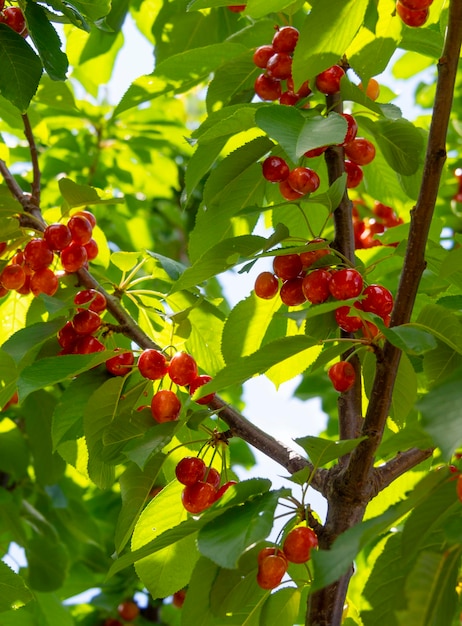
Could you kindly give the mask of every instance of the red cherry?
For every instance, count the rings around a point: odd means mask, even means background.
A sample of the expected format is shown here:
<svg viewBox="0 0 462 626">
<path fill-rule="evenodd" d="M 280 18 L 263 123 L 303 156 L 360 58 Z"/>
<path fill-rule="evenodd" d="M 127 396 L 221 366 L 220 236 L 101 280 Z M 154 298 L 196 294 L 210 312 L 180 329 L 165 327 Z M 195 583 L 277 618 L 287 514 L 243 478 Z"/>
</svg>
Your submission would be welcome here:
<svg viewBox="0 0 462 626">
<path fill-rule="evenodd" d="M 299 38 L 299 31 L 294 27 L 290 26 L 286 26 L 278 29 L 273 37 L 272 41 L 272 45 L 274 49 L 278 52 L 293 53 Z"/>
<path fill-rule="evenodd" d="M 295 167 L 290 173 L 287 179 L 287 181 L 292 188 L 297 192 L 301 194 L 307 194 L 312 193 L 318 189 L 320 184 L 320 180 L 319 177 L 315 171 L 306 167 Z"/>
<path fill-rule="evenodd" d="M 266 271 L 259 274 L 256 278 L 254 288 L 256 296 L 263 299 L 271 299 L 278 293 L 279 289 L 279 282 L 277 277 L 273 273 Z"/>
<path fill-rule="evenodd" d="M 186 591 L 185 589 L 181 589 L 173 594 L 172 601 L 172 603 L 175 607 L 180 608 L 183 606 L 185 599 L 186 595 Z"/>
<path fill-rule="evenodd" d="M 16 290 L 20 288 L 24 285 L 26 278 L 26 274 L 24 268 L 20 264 L 13 263 L 5 266 L 0 275 L 0 282 L 3 287 L 8 290 Z"/>
<path fill-rule="evenodd" d="M 58 278 L 50 268 L 43 268 L 38 270 L 31 276 L 29 285 L 30 289 L 34 296 L 36 296 L 42 293 L 52 297 L 57 291 L 59 282 Z"/>
<path fill-rule="evenodd" d="M 328 371 L 328 375 L 331 380 L 335 390 L 342 393 L 347 391 L 353 387 L 356 378 L 355 371 L 351 363 L 344 361 L 340 361 L 331 366 Z"/>
<path fill-rule="evenodd" d="M 85 335 L 78 338 L 72 351 L 76 354 L 89 354 L 99 352 L 105 350 L 105 346 L 95 337 L 91 335 Z"/>
<path fill-rule="evenodd" d="M 5 0 L 0 0 L 0 11 L 3 11 L 4 6 L 5 2 Z"/>
<path fill-rule="evenodd" d="M 118 605 L 117 610 L 121 618 L 126 621 L 130 621 L 135 619 L 139 614 L 140 611 L 138 606 L 135 602 L 131 601 L 126 601 Z"/>
<path fill-rule="evenodd" d="M 328 271 L 320 268 L 312 271 L 303 278 L 302 285 L 303 292 L 307 300 L 313 304 L 319 304 L 325 302 L 330 295 L 329 284 L 333 275 Z"/>
<path fill-rule="evenodd" d="M 253 61 L 256 66 L 260 68 L 265 69 L 269 59 L 274 55 L 275 51 L 272 45 L 262 45 L 256 49 L 253 55 Z"/>
<path fill-rule="evenodd" d="M 83 310 L 88 309 L 93 311 L 97 313 L 100 313 L 106 309 L 107 303 L 105 296 L 101 293 L 94 289 L 87 289 L 78 292 L 74 298 L 74 303 L 78 308 L 78 310 Z M 82 305 L 88 305 L 83 307 Z"/>
<path fill-rule="evenodd" d="M 360 166 L 350 161 L 345 161 L 344 165 L 347 176 L 347 188 L 354 188 L 358 186 L 361 182 L 363 178 L 363 172 Z"/>
<path fill-rule="evenodd" d="M 341 114 L 347 123 L 347 130 L 343 141 L 341 145 L 345 146 L 355 139 L 358 130 L 358 126 L 356 121 L 352 115 L 345 113 Z"/>
<path fill-rule="evenodd" d="M 304 195 L 294 190 L 292 186 L 289 183 L 287 179 L 279 183 L 279 190 L 281 194 L 285 199 L 289 201 L 300 200 Z"/>
<path fill-rule="evenodd" d="M 427 21 L 429 14 L 429 9 L 425 8 L 420 10 L 412 10 L 408 8 L 399 1 L 396 1 L 396 12 L 404 23 L 408 26 L 413 27 L 420 27 Z"/>
<path fill-rule="evenodd" d="M 122 351 L 118 348 L 115 349 L 120 352 L 120 353 L 108 359 L 105 364 L 108 372 L 115 376 L 124 376 L 132 371 L 134 363 L 134 357 L 133 352 L 129 351 Z"/>
<path fill-rule="evenodd" d="M 262 164 L 262 171 L 264 178 L 270 182 L 276 183 L 286 180 L 289 175 L 290 171 L 289 167 L 284 159 L 280 157 L 274 156 L 270 156 L 265 159 Z"/>
<path fill-rule="evenodd" d="M 345 74 L 343 68 L 337 65 L 335 65 L 318 74 L 316 78 L 316 88 L 322 93 L 326 95 L 331 95 L 340 92 L 340 83 L 341 79 Z"/>
<path fill-rule="evenodd" d="M 329 254 L 330 250 L 326 241 L 320 238 L 316 238 L 316 239 L 309 241 L 307 245 L 312 244 L 323 243 L 326 247 L 318 249 L 300 253 L 300 257 L 304 270 L 312 265 L 318 260 L 324 256 Z"/>
<path fill-rule="evenodd" d="M 57 335 L 58 343 L 65 351 L 70 352 L 72 351 L 79 337 L 73 326 L 71 321 L 69 321 L 58 331 Z"/>
<path fill-rule="evenodd" d="M 315 533 L 312 529 L 305 526 L 300 526 L 291 530 L 286 537 L 283 546 L 283 550 L 287 560 L 293 563 L 304 563 L 310 559 L 311 548 L 317 547 L 318 543 L 317 537 Z"/>
<path fill-rule="evenodd" d="M 345 146 L 345 153 L 349 160 L 358 165 L 365 165 L 370 163 L 375 157 L 376 153 L 375 146 L 368 140 L 364 138 L 356 138 Z"/>
<path fill-rule="evenodd" d="M 199 514 L 211 506 L 215 500 L 216 492 L 215 488 L 209 483 L 202 481 L 198 481 L 194 484 L 185 486 L 181 497 L 184 508 L 189 512 L 193 514 Z"/>
<path fill-rule="evenodd" d="M 306 151 L 303 155 L 308 158 L 313 158 L 317 157 L 321 155 L 326 151 L 328 146 L 323 146 L 321 147 L 316 148 Z"/>
<path fill-rule="evenodd" d="M 22 287 L 21 287 L 17 289 L 16 290 L 17 293 L 23 295 L 27 295 L 31 292 L 30 285 L 31 275 L 27 273 L 27 269 L 25 268 L 24 268 L 26 272 L 25 281 Z"/>
<path fill-rule="evenodd" d="M 211 381 L 212 377 L 205 375 L 200 375 L 191 381 L 189 388 L 189 392 L 190 396 L 193 396 L 196 390 L 200 387 Z M 198 404 L 205 405 L 210 403 L 215 397 L 215 393 L 211 393 L 194 401 L 198 403 Z"/>
<path fill-rule="evenodd" d="M 176 420 L 181 410 L 181 402 L 173 391 L 169 390 L 159 390 L 153 397 L 151 403 L 151 412 L 153 417 L 158 423 L 162 423 Z"/>
<path fill-rule="evenodd" d="M 393 297 L 390 291 L 382 285 L 372 284 L 365 288 L 363 292 L 364 299 L 361 302 L 361 307 L 363 311 L 374 313 L 378 315 L 382 318 L 391 313 L 393 306 Z"/>
<path fill-rule="evenodd" d="M 293 106 L 300 100 L 300 97 L 296 94 L 290 91 L 286 91 L 281 94 L 279 100 L 280 105 Z"/>
<path fill-rule="evenodd" d="M 72 240 L 76 243 L 83 245 L 89 242 L 92 236 L 92 227 L 90 221 L 85 217 L 81 215 L 73 215 L 69 220 L 67 225 L 72 235 Z"/>
<path fill-rule="evenodd" d="M 413 10 L 421 10 L 429 7 L 433 2 L 433 0 L 400 0 L 401 4 L 407 8 Z"/>
<path fill-rule="evenodd" d="M 276 588 L 281 582 L 287 570 L 287 563 L 286 559 L 276 554 L 272 555 L 269 555 L 262 559 L 257 575 L 257 582 L 260 587 L 267 590 Z"/>
<path fill-rule="evenodd" d="M 73 214 L 73 217 L 77 216 L 81 216 L 85 218 L 90 222 L 92 229 L 94 229 L 97 223 L 96 218 L 92 212 L 85 210 L 80 210 L 82 211 L 78 211 Z"/>
<path fill-rule="evenodd" d="M 219 472 L 215 468 L 211 467 L 210 467 L 206 473 L 205 479 L 205 483 L 206 482 L 210 484 L 217 490 L 220 484 L 221 480 L 221 476 Z"/>
<path fill-rule="evenodd" d="M 459 476 L 457 480 L 456 487 L 456 491 L 458 499 L 462 502 L 462 474 Z"/>
<path fill-rule="evenodd" d="M 329 284 L 329 289 L 332 296 L 338 300 L 344 300 L 357 297 L 361 292 L 363 288 L 363 279 L 361 275 L 357 270 L 349 268 L 345 268 L 337 271 L 332 274 Z"/>
<path fill-rule="evenodd" d="M 301 98 L 305 98 L 306 97 L 312 93 L 312 91 L 309 86 L 309 81 L 304 81 L 300 87 L 296 90 L 295 89 L 295 94 Z M 294 90 L 293 84 L 293 80 L 292 79 L 288 79 L 287 84 L 288 86 L 292 83 L 291 89 Z"/>
<path fill-rule="evenodd" d="M 163 353 L 154 349 L 145 349 L 138 358 L 138 368 L 142 376 L 151 380 L 157 380 L 162 378 L 168 372 L 168 363 Z"/>
<path fill-rule="evenodd" d="M 55 223 L 48 225 L 44 232 L 44 239 L 51 250 L 62 250 L 69 245 L 72 239 L 71 233 L 69 229 L 65 224 L 59 223 Z"/>
<path fill-rule="evenodd" d="M 273 270 L 275 275 L 283 280 L 288 280 L 297 277 L 302 270 L 302 262 L 300 256 L 297 254 L 287 254 L 285 255 L 275 256 L 273 260 Z"/>
<path fill-rule="evenodd" d="M 198 376 L 198 370 L 196 361 L 192 356 L 184 352 L 177 352 L 172 358 L 168 366 L 168 374 L 171 380 L 176 384 L 180 386 L 186 386 L 190 384 L 192 380 Z"/>
<path fill-rule="evenodd" d="M 359 316 L 351 315 L 352 308 L 348 306 L 343 306 L 336 309 L 335 314 L 335 318 L 337 323 L 340 328 L 346 332 L 355 332 L 362 328 L 363 324 L 362 320 Z"/>
<path fill-rule="evenodd" d="M 80 335 L 90 335 L 94 333 L 98 330 L 101 325 L 101 319 L 98 313 L 88 309 L 80 311 L 73 316 L 72 323 L 74 330 Z"/>
<path fill-rule="evenodd" d="M 266 68 L 267 70 L 267 75 L 274 79 L 280 80 L 284 80 L 290 77 L 292 72 L 292 59 L 290 55 L 284 52 L 276 52 L 268 61 Z"/>
<path fill-rule="evenodd" d="M 24 261 L 27 266 L 34 271 L 50 266 L 53 261 L 54 256 L 52 251 L 45 240 L 36 238 L 29 241 L 24 248 Z"/>
<path fill-rule="evenodd" d="M 86 249 L 82 246 L 72 241 L 67 247 L 62 250 L 60 256 L 62 267 L 66 272 L 71 273 L 78 271 L 86 264 L 88 259 Z"/>
<path fill-rule="evenodd" d="M 216 500 L 220 499 L 229 488 L 233 485 L 237 484 L 237 482 L 233 480 L 232 480 L 223 484 L 218 490 L 216 494 L 215 499 Z"/>
<path fill-rule="evenodd" d="M 27 30 L 24 15 L 21 9 L 17 7 L 9 7 L 4 9 L 0 15 L 0 23 L 4 23 L 11 28 L 16 32 L 25 38 L 28 34 Z"/>
<path fill-rule="evenodd" d="M 266 557 L 276 555 L 280 557 L 286 561 L 286 565 L 288 565 L 287 558 L 282 550 L 276 547 L 270 546 L 262 548 L 259 552 L 257 556 L 257 563 L 259 567 Z"/>
<path fill-rule="evenodd" d="M 303 289 L 303 277 L 295 277 L 297 278 L 290 279 L 284 282 L 280 290 L 280 297 L 282 302 L 288 306 L 298 306 L 304 303 L 306 299 Z"/>
<path fill-rule="evenodd" d="M 231 12 L 238 13 L 242 12 L 245 10 L 246 6 L 245 4 L 240 4 L 242 5 L 230 5 L 227 7 Z"/>
<path fill-rule="evenodd" d="M 90 241 L 82 246 L 86 249 L 87 257 L 88 261 L 91 261 L 95 259 L 98 255 L 99 250 L 97 242 L 92 238 L 91 237 Z"/>
<path fill-rule="evenodd" d="M 185 457 L 179 461 L 175 468 L 175 472 L 177 480 L 184 485 L 191 485 L 199 481 L 203 481 L 206 473 L 206 466 L 204 460 L 198 457 Z"/>
<path fill-rule="evenodd" d="M 254 89 L 257 96 L 266 101 L 271 101 L 278 100 L 282 92 L 281 85 L 280 81 L 272 78 L 266 74 L 260 74 L 255 81 L 254 85 Z"/>
</svg>

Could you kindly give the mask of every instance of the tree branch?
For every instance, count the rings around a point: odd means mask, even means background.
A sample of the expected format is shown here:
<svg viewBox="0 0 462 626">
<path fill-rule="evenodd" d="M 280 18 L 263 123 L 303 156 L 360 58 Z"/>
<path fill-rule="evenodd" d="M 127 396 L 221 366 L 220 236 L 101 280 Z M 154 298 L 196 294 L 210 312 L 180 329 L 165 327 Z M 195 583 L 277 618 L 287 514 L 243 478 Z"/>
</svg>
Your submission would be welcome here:
<svg viewBox="0 0 462 626">
<path fill-rule="evenodd" d="M 450 4 L 448 26 L 443 53 L 438 64 L 438 76 L 433 113 L 419 196 L 415 207 L 411 212 L 411 220 L 408 243 L 391 322 L 391 326 L 403 324 L 410 320 L 420 280 L 425 267 L 425 250 L 443 167 L 446 157 L 445 143 L 460 52 L 462 36 L 462 2 L 453 0 Z M 401 354 L 400 350 L 385 341 L 382 358 L 377 360 L 377 369 L 362 433 L 368 438 L 360 444 L 351 455 L 348 470 L 348 481 L 357 485 L 359 489 L 366 489 L 373 463 L 376 450 L 381 440 L 391 401 L 393 388 Z"/>
<path fill-rule="evenodd" d="M 381 491 L 392 483 L 396 479 L 410 469 L 421 463 L 432 455 L 434 450 L 432 448 L 424 450 L 414 448 L 399 453 L 392 459 L 383 465 L 378 467 L 373 470 L 374 476 L 374 481 L 377 487 L 377 491 Z"/>
<path fill-rule="evenodd" d="M 40 207 L 40 200 L 41 188 L 40 184 L 41 178 L 41 172 L 38 160 L 38 152 L 37 147 L 31 126 L 29 118 L 27 114 L 23 114 L 22 118 L 24 126 L 24 132 L 29 145 L 32 165 L 33 177 L 31 188 L 31 200 L 36 209 Z"/>
</svg>

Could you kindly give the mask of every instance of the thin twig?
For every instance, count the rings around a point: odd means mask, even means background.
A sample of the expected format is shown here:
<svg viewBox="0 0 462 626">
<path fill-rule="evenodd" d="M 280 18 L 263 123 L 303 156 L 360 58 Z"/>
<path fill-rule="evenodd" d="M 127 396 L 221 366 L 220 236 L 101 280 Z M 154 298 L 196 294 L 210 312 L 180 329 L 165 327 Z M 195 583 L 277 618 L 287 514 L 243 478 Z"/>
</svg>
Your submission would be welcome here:
<svg viewBox="0 0 462 626">
<path fill-rule="evenodd" d="M 24 131 L 29 147 L 31 158 L 33 177 L 31 188 L 31 201 L 34 206 L 37 210 L 40 206 L 41 182 L 41 171 L 39 166 L 37 145 L 36 144 L 29 118 L 27 114 L 23 114 L 22 117 L 24 127 Z"/>
</svg>

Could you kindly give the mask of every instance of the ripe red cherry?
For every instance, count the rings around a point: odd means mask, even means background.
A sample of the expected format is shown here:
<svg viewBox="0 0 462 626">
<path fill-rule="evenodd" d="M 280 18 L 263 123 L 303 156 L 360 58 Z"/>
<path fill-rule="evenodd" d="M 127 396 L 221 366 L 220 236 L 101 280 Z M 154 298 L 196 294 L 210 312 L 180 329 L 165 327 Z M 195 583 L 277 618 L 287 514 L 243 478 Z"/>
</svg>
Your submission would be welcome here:
<svg viewBox="0 0 462 626">
<path fill-rule="evenodd" d="M 92 212 L 86 210 L 82 210 L 74 213 L 73 216 L 81 216 L 85 218 L 90 222 L 92 229 L 94 229 L 96 225 L 96 218 Z"/>
<path fill-rule="evenodd" d="M 316 86 L 318 90 L 322 93 L 326 95 L 331 95 L 340 92 L 340 83 L 341 79 L 345 74 L 343 68 L 337 65 L 334 65 L 319 74 L 316 78 Z"/>
<path fill-rule="evenodd" d="M 345 153 L 349 160 L 358 165 L 365 165 L 370 163 L 375 157 L 376 153 L 375 146 L 369 140 L 360 137 L 355 139 L 346 145 L 344 149 Z"/>
<path fill-rule="evenodd" d="M 198 370 L 196 361 L 193 357 L 185 352 L 177 352 L 172 358 L 168 366 L 168 374 L 171 380 L 176 384 L 182 386 L 186 386 L 190 384 L 192 380 L 198 376 Z"/>
<path fill-rule="evenodd" d="M 71 321 L 69 321 L 57 332 L 57 339 L 60 346 L 66 351 L 70 352 L 74 347 L 79 337 L 73 326 Z"/>
<path fill-rule="evenodd" d="M 74 303 L 78 308 L 80 310 L 88 309 L 93 311 L 97 313 L 100 313 L 106 309 L 107 303 L 105 296 L 101 293 L 94 289 L 87 289 L 78 292 L 74 298 Z"/>
<path fill-rule="evenodd" d="M 129 351 L 122 351 L 118 348 L 115 349 L 120 353 L 107 360 L 105 364 L 108 372 L 115 376 L 124 376 L 132 371 L 134 363 L 134 357 L 133 352 Z"/>
<path fill-rule="evenodd" d="M 271 555 L 271 554 L 262 559 L 258 569 L 257 578 L 257 582 L 260 587 L 267 590 L 276 588 L 281 582 L 287 570 L 287 560 L 283 557 L 276 554 Z"/>
<path fill-rule="evenodd" d="M 284 553 L 281 549 L 271 546 L 263 547 L 259 552 L 257 556 L 257 563 L 259 567 L 263 561 L 266 557 L 276 555 L 280 557 L 286 561 L 286 567 L 288 564 L 287 559 Z"/>
<path fill-rule="evenodd" d="M 206 482 L 212 485 L 215 489 L 216 490 L 218 489 L 221 481 L 221 476 L 219 472 L 215 468 L 211 467 L 206 471 L 205 482 Z"/>
<path fill-rule="evenodd" d="M 91 238 L 89 242 L 88 242 L 82 246 L 86 249 L 87 257 L 88 261 L 91 261 L 95 259 L 98 255 L 99 250 L 97 242 L 92 238 Z"/>
<path fill-rule="evenodd" d="M 341 145 L 345 146 L 355 139 L 358 130 L 358 126 L 356 121 L 352 115 L 345 113 L 341 113 L 342 117 L 344 118 L 347 123 L 347 130 L 343 141 Z"/>
<path fill-rule="evenodd" d="M 17 293 L 23 295 L 28 295 L 31 291 L 30 287 L 30 283 L 31 275 L 27 273 L 27 269 L 25 268 L 24 268 L 26 272 L 25 282 L 24 282 L 23 286 L 17 289 L 16 290 Z"/>
<path fill-rule="evenodd" d="M 3 11 L 4 6 L 5 2 L 5 0 L 0 0 L 0 11 Z"/>
<path fill-rule="evenodd" d="M 278 293 L 279 289 L 279 282 L 276 276 L 272 272 L 266 271 L 259 274 L 256 279 L 254 287 L 255 293 L 259 298 L 266 299 L 271 299 Z"/>
<path fill-rule="evenodd" d="M 290 173 L 287 179 L 287 181 L 292 188 L 299 193 L 304 194 L 312 193 L 318 189 L 320 184 L 320 179 L 316 172 L 310 168 L 304 167 L 295 167 Z"/>
<path fill-rule="evenodd" d="M 185 486 L 181 497 L 184 508 L 189 512 L 193 514 L 199 514 L 211 506 L 215 500 L 216 492 L 215 488 L 209 483 L 202 481 L 198 481 L 194 484 Z"/>
<path fill-rule="evenodd" d="M 323 146 L 321 147 L 316 148 L 306 151 L 303 155 L 308 158 L 313 158 L 317 157 L 321 155 L 326 151 L 328 146 Z"/>
<path fill-rule="evenodd" d="M 456 487 L 456 491 L 458 499 L 462 502 L 462 474 L 458 476 Z"/>
<path fill-rule="evenodd" d="M 363 279 L 361 275 L 357 270 L 349 268 L 344 268 L 333 273 L 329 285 L 329 289 L 332 296 L 338 300 L 344 300 L 356 297 L 360 294 L 363 288 Z"/>
<path fill-rule="evenodd" d="M 159 390 L 153 397 L 151 403 L 151 412 L 153 417 L 158 423 L 162 423 L 176 420 L 181 410 L 181 402 L 173 391 L 169 390 Z"/>
<path fill-rule="evenodd" d="M 34 271 L 50 266 L 53 261 L 54 256 L 52 251 L 45 240 L 36 238 L 29 241 L 24 248 L 24 260 L 28 267 Z"/>
<path fill-rule="evenodd" d="M 295 277 L 297 278 L 290 279 L 284 282 L 280 290 L 280 297 L 282 302 L 288 306 L 298 306 L 304 303 L 306 299 L 303 289 L 303 277 Z"/>
<path fill-rule="evenodd" d="M 262 171 L 264 178 L 270 182 L 276 183 L 286 180 L 289 175 L 290 171 L 289 167 L 284 159 L 280 157 L 274 156 L 270 156 L 265 159 L 262 164 Z"/>
<path fill-rule="evenodd" d="M 429 9 L 425 8 L 420 10 L 412 10 L 408 8 L 399 1 L 397 1 L 396 6 L 396 11 L 399 16 L 404 23 L 408 26 L 413 27 L 419 27 L 423 25 L 427 20 L 429 15 Z"/>
<path fill-rule="evenodd" d="M 304 563 L 310 559 L 310 553 L 312 548 L 317 547 L 318 543 L 317 537 L 315 533 L 312 529 L 305 526 L 300 526 L 291 530 L 286 537 L 283 546 L 283 550 L 287 560 L 293 563 Z"/>
<path fill-rule="evenodd" d="M 256 66 L 260 68 L 265 69 L 269 60 L 275 53 L 275 51 L 272 45 L 262 45 L 256 49 L 253 55 L 253 61 Z"/>
<path fill-rule="evenodd" d="M 215 499 L 216 500 L 220 499 L 229 488 L 233 485 L 237 484 L 237 482 L 233 480 L 232 480 L 225 483 L 218 489 L 216 494 Z"/>
<path fill-rule="evenodd" d="M 175 472 L 177 480 L 184 485 L 191 485 L 199 481 L 203 481 L 206 473 L 206 466 L 204 460 L 198 457 L 185 457 L 179 461 L 175 468 Z"/>
<path fill-rule="evenodd" d="M 300 256 L 297 254 L 287 254 L 285 255 L 275 256 L 273 260 L 273 270 L 275 275 L 283 280 L 288 280 L 297 277 L 302 270 L 302 262 Z"/>
<path fill-rule="evenodd" d="M 85 217 L 81 215 L 73 215 L 69 220 L 67 225 L 72 235 L 72 240 L 78 244 L 83 245 L 89 242 L 92 236 L 92 227 L 90 221 Z"/>
<path fill-rule="evenodd" d="M 59 223 L 55 223 L 48 225 L 44 232 L 44 239 L 51 250 L 62 250 L 69 245 L 72 239 L 72 235 L 69 229 L 65 224 Z"/>
<path fill-rule="evenodd" d="M 190 396 L 193 396 L 196 390 L 200 387 L 211 381 L 212 377 L 205 375 L 200 375 L 191 381 L 189 388 L 189 392 Z M 194 401 L 198 403 L 198 404 L 205 405 L 210 403 L 215 397 L 215 393 L 211 393 Z"/>
<path fill-rule="evenodd" d="M 323 243 L 326 247 L 300 253 L 300 257 L 304 270 L 312 265 L 323 256 L 327 255 L 331 252 L 325 239 L 317 238 L 316 239 L 309 241 L 308 244 Z"/>
<path fill-rule="evenodd" d="M 26 274 L 24 268 L 18 264 L 14 263 L 9 265 L 5 266 L 0 275 L 0 282 L 3 287 L 8 290 L 15 290 L 20 288 L 24 285 L 26 278 Z"/>
<path fill-rule="evenodd" d="M 279 103 L 283 105 L 289 106 L 293 106 L 300 100 L 300 96 L 290 91 L 286 91 L 281 94 L 281 95 L 279 99 Z"/>
<path fill-rule="evenodd" d="M 429 7 L 433 2 L 433 0 L 400 0 L 401 4 L 407 8 L 413 10 L 421 10 Z"/>
<path fill-rule="evenodd" d="M 294 190 L 292 186 L 289 183 L 287 179 L 279 183 L 279 190 L 281 194 L 286 200 L 291 201 L 299 200 L 303 198 L 303 194 Z"/>
<path fill-rule="evenodd" d="M 245 4 L 240 4 L 242 5 L 230 5 L 227 7 L 230 11 L 235 13 L 239 13 L 245 10 L 246 6 Z"/>
<path fill-rule="evenodd" d="M 328 271 L 320 268 L 312 271 L 303 278 L 302 285 L 303 292 L 307 300 L 313 304 L 319 304 L 325 302 L 330 295 L 329 284 L 333 275 Z"/>
<path fill-rule="evenodd" d="M 14 30 L 16 32 L 24 37 L 28 36 L 25 19 L 21 9 L 17 7 L 9 7 L 4 9 L 0 15 L 0 23 L 4 23 Z"/>
<path fill-rule="evenodd" d="M 76 354 L 89 354 L 104 351 L 105 349 L 104 345 L 95 337 L 91 335 L 85 335 L 79 337 L 76 342 L 72 351 Z"/>
<path fill-rule="evenodd" d="M 352 308 L 348 306 L 343 306 L 336 309 L 335 313 L 335 317 L 337 324 L 340 328 L 346 332 L 357 332 L 363 325 L 362 319 L 356 315 L 351 315 Z"/>
<path fill-rule="evenodd" d="M 274 49 L 278 52 L 293 53 L 299 38 L 299 31 L 294 27 L 290 26 L 286 26 L 277 30 L 272 40 L 272 45 Z"/>
<path fill-rule="evenodd" d="M 78 271 L 86 264 L 88 259 L 86 250 L 83 246 L 72 241 L 68 246 L 61 251 L 60 257 L 62 266 L 65 271 L 70 273 Z"/>
<path fill-rule="evenodd" d="M 363 311 L 374 313 L 382 317 L 384 317 L 392 312 L 393 304 L 393 297 L 390 291 L 382 285 L 372 284 L 365 288 L 363 292 L 364 299 L 361 302 L 361 307 Z"/>
<path fill-rule="evenodd" d="M 175 607 L 180 608 L 183 606 L 186 596 L 186 589 L 181 589 L 173 594 L 172 603 Z"/>
<path fill-rule="evenodd" d="M 353 366 L 348 361 L 340 361 L 331 366 L 328 371 L 328 375 L 331 380 L 335 390 L 342 393 L 347 391 L 353 387 L 356 378 Z"/>
<path fill-rule="evenodd" d="M 268 61 L 266 68 L 267 70 L 267 75 L 275 79 L 280 80 L 284 80 L 290 77 L 292 72 L 292 59 L 290 55 L 284 52 L 276 52 Z"/>
<path fill-rule="evenodd" d="M 263 100 L 270 101 L 278 100 L 282 92 L 281 85 L 280 81 L 272 78 L 266 74 L 260 74 L 255 81 L 254 86 L 255 93 Z"/>
<path fill-rule="evenodd" d="M 75 314 L 72 320 L 72 324 L 76 332 L 80 335 L 89 335 L 94 333 L 98 330 L 101 325 L 101 319 L 98 313 L 90 310 L 82 310 Z"/>
<path fill-rule="evenodd" d="M 360 166 L 350 161 L 345 161 L 344 165 L 347 176 L 347 188 L 354 188 L 358 186 L 361 182 L 363 178 L 363 172 Z"/>
<path fill-rule="evenodd" d="M 29 287 L 34 296 L 36 296 L 42 293 L 52 297 L 57 291 L 59 282 L 58 278 L 50 268 L 43 268 L 36 271 L 30 278 Z"/>
<path fill-rule="evenodd" d="M 138 616 L 140 611 L 138 606 L 135 602 L 131 601 L 126 601 L 118 605 L 117 609 L 118 613 L 123 620 L 128 621 L 132 621 Z"/>
<path fill-rule="evenodd" d="M 139 356 L 137 365 L 141 375 L 146 378 L 153 380 L 161 379 L 168 372 L 168 363 L 163 353 L 154 349 L 146 349 Z"/>
</svg>

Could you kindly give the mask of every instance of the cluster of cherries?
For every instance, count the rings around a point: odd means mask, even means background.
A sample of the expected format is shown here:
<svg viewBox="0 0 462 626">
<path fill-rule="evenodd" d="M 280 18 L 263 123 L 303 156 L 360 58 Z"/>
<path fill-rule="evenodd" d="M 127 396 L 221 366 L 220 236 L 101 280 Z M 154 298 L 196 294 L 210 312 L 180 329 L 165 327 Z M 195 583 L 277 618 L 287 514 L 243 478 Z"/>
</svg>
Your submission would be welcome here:
<svg viewBox="0 0 462 626">
<path fill-rule="evenodd" d="M 76 311 L 71 320 L 67 321 L 63 327 L 57 332 L 57 339 L 61 348 L 60 355 L 73 354 L 89 354 L 99 352 L 105 350 L 104 344 L 97 338 L 96 334 L 101 330 L 102 324 L 101 314 L 106 310 L 107 304 L 105 296 L 96 290 L 92 289 L 78 291 L 74 298 L 74 304 L 76 307 Z M 131 352 L 123 353 L 123 358 L 127 359 L 126 355 L 130 354 L 133 356 Z M 122 371 L 119 369 L 118 373 L 122 375 Z M 113 358 L 121 357 L 122 355 Z"/>
<path fill-rule="evenodd" d="M 372 210 L 368 209 L 365 203 L 359 199 L 353 202 L 353 210 L 352 214 L 355 245 L 355 249 L 365 249 L 382 245 L 379 239 L 374 238 L 376 234 L 384 233 L 387 229 L 403 223 L 403 219 L 397 215 L 393 208 L 375 200 Z"/>
<path fill-rule="evenodd" d="M 95 259 L 98 254 L 98 246 L 92 235 L 96 222 L 94 215 L 88 211 L 78 211 L 71 216 L 67 224 L 59 222 L 48 225 L 45 230 L 42 237 L 35 237 L 29 240 L 23 250 L 17 250 L 0 274 L 0 298 L 12 290 L 24 295 L 31 293 L 36 296 L 42 293 L 51 296 L 55 294 L 58 288 L 59 276 L 51 267 L 55 260 L 55 253 L 59 255 L 62 268 L 65 272 L 72 273 L 87 265 L 88 261 Z M 7 242 L 0 242 L 0 254 L 4 253 L 8 247 Z"/>
<path fill-rule="evenodd" d="M 138 617 L 140 613 L 140 610 L 138 604 L 132 600 L 127 600 L 120 603 L 117 608 L 117 613 L 120 618 L 126 622 L 130 622 Z M 103 622 L 103 626 L 123 626 L 123 623 L 119 619 L 110 617 Z"/>
<path fill-rule="evenodd" d="M 28 36 L 28 32 L 26 23 L 24 15 L 22 11 L 19 7 L 11 7 L 4 8 L 5 0 L 0 0 L 0 23 L 3 23 L 11 28 L 20 35 L 24 38 Z"/>
<path fill-rule="evenodd" d="M 266 547 L 260 550 L 257 559 L 258 563 L 257 582 L 260 587 L 266 590 L 274 589 L 281 583 L 282 579 L 287 571 L 289 563 L 301 564 L 307 562 L 310 558 L 312 549 L 318 547 L 318 540 L 315 532 L 310 528 L 306 526 L 297 526 L 288 533 L 283 543 L 282 549 L 275 547 Z"/>
<path fill-rule="evenodd" d="M 181 498 L 184 507 L 190 514 L 200 514 L 208 508 L 224 494 L 230 486 L 236 484 L 236 481 L 227 481 L 220 486 L 221 480 L 221 474 L 213 467 L 207 467 L 202 458 L 189 456 L 181 459 L 178 463 L 175 469 L 175 474 L 177 479 L 184 487 Z"/>
<path fill-rule="evenodd" d="M 429 8 L 433 2 L 433 0 L 398 0 L 396 3 L 396 12 L 404 23 L 408 26 L 413 27 L 419 27 L 425 24 L 429 16 Z"/>
</svg>

